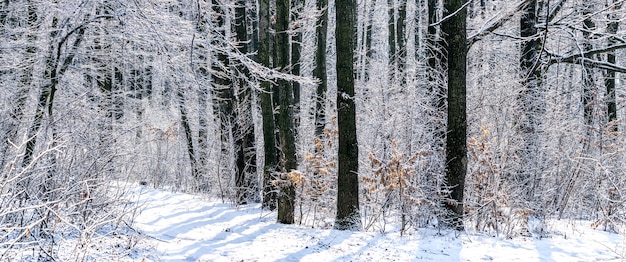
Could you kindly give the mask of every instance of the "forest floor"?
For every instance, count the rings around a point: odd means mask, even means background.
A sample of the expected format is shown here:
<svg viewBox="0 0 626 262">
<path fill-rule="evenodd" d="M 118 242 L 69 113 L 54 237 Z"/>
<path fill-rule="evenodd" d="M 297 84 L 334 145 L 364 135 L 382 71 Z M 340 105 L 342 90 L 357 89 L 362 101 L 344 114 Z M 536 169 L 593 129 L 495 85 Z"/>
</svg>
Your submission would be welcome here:
<svg viewBox="0 0 626 262">
<path fill-rule="evenodd" d="M 296 225 L 282 225 L 275 222 L 275 213 L 263 211 L 258 204 L 236 207 L 216 201 L 209 201 L 197 196 L 170 192 L 137 186 L 133 196 L 140 207 L 137 211 L 133 227 L 143 235 L 141 252 L 125 257 L 126 261 L 356 261 L 624 261 L 626 253 L 625 236 L 592 229 L 589 222 L 554 222 L 549 236 L 541 239 L 534 237 L 519 237 L 508 239 L 465 233 L 459 235 L 453 232 L 443 233 L 434 229 L 420 229 L 400 236 L 399 232 L 380 233 L 372 232 L 353 232 L 324 229 L 314 229 Z"/>
</svg>

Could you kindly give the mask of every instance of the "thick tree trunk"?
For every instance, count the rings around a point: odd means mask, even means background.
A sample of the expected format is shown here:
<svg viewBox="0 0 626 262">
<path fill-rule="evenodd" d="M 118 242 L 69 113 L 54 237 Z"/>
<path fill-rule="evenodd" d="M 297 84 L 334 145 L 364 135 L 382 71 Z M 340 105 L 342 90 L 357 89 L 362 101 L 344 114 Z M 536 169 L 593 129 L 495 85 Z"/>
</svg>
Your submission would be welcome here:
<svg viewBox="0 0 626 262">
<path fill-rule="evenodd" d="M 466 135 L 467 124 L 466 113 L 466 59 L 467 54 L 466 17 L 467 9 L 463 6 L 466 2 L 462 0 L 446 0 L 444 3 L 444 17 L 456 12 L 459 12 L 443 22 L 441 29 L 444 38 L 443 45 L 446 52 L 446 59 L 448 67 L 448 94 L 447 98 L 448 106 L 446 149 L 446 181 L 451 191 L 450 196 L 452 201 L 447 201 L 445 206 L 449 211 L 448 221 L 452 227 L 459 230 L 463 230 L 463 216 L 464 212 L 463 203 L 463 198 L 465 179 L 467 168 L 467 158 Z"/>
<path fill-rule="evenodd" d="M 336 36 L 337 62 L 336 66 L 337 74 L 337 102 L 339 139 L 338 148 L 338 173 L 337 196 L 337 211 L 334 228 L 341 230 L 361 230 L 361 222 L 359 210 L 358 173 L 359 169 L 358 146 L 355 115 L 356 111 L 355 101 L 354 68 L 355 33 L 356 15 L 356 0 L 336 0 Z"/>
<path fill-rule="evenodd" d="M 279 133 L 279 143 L 282 171 L 285 174 L 297 168 L 293 114 L 294 105 L 293 88 L 289 81 L 280 78 L 277 82 L 278 85 L 276 89 L 279 107 L 276 122 Z M 289 37 L 288 33 L 290 17 L 290 4 L 289 0 L 276 0 L 276 6 L 275 60 L 276 66 L 283 70 L 288 70 L 290 62 L 289 55 Z M 294 184 L 288 181 L 281 184 L 278 206 L 278 222 L 285 224 L 294 224 L 295 194 Z M 287 180 L 287 177 L 281 178 Z"/>
</svg>

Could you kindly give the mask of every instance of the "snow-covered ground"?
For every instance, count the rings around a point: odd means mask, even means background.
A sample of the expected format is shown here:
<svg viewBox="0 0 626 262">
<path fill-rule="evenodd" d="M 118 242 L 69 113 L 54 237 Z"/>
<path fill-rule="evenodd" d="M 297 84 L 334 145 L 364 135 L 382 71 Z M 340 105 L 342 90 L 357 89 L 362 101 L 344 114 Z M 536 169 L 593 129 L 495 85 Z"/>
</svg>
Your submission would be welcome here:
<svg viewBox="0 0 626 262">
<path fill-rule="evenodd" d="M 434 229 L 424 229 L 402 236 L 397 233 L 351 232 L 332 230 L 313 229 L 295 225 L 282 225 L 275 223 L 275 214 L 260 210 L 259 204 L 237 207 L 217 201 L 208 201 L 197 196 L 139 187 L 135 191 L 135 200 L 142 205 L 138 211 L 134 225 L 147 238 L 142 245 L 152 247 L 151 251 L 133 255 L 132 259 L 136 261 L 416 261 L 622 261 L 626 252 L 624 236 L 592 229 L 589 222 L 555 222 L 551 229 L 553 233 L 547 238 L 520 237 L 512 239 L 505 239 L 473 234 L 458 235 L 453 232 L 439 232 Z"/>
</svg>

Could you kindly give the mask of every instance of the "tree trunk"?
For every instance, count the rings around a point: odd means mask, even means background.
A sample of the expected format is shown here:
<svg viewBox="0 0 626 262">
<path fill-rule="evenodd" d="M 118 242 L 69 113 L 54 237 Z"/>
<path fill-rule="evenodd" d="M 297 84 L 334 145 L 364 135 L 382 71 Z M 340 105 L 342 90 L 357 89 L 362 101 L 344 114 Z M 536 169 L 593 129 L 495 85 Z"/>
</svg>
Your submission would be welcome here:
<svg viewBox="0 0 626 262">
<path fill-rule="evenodd" d="M 289 29 L 294 31 L 291 40 L 291 74 L 296 76 L 300 76 L 301 72 L 301 46 L 302 38 L 301 21 L 300 21 L 304 6 L 304 0 L 293 0 L 292 6 L 294 10 L 293 11 L 293 26 Z M 293 104 L 294 126 L 295 136 L 298 137 L 297 132 L 300 122 L 300 96 L 301 90 L 300 83 L 296 81 L 292 82 L 293 90 Z"/>
<path fill-rule="evenodd" d="M 195 177 L 195 181 L 198 191 L 205 191 L 209 189 L 210 185 L 208 181 L 209 147 L 209 115 L 208 111 L 209 101 L 209 87 L 207 83 L 211 80 L 209 71 L 210 63 L 208 58 L 210 51 L 201 44 L 192 45 L 192 48 L 197 49 L 196 56 L 192 56 L 192 59 L 197 59 L 194 66 L 198 66 L 195 71 L 203 82 L 197 86 L 198 108 L 198 135 L 196 155 L 198 173 Z M 201 16 L 204 11 L 198 2 L 197 8 L 196 21 L 196 29 L 199 35 L 207 35 L 207 20 Z"/>
<path fill-rule="evenodd" d="M 406 45 L 405 24 L 407 13 L 407 0 L 400 0 L 400 4 L 398 12 L 398 18 L 396 24 L 396 37 L 397 51 L 396 60 L 398 71 L 400 75 L 399 83 L 402 88 L 406 85 L 406 77 L 405 68 L 407 51 Z"/>
<path fill-rule="evenodd" d="M 613 121 L 617 120 L 616 89 L 616 72 L 611 70 L 607 70 L 605 77 L 606 97 L 607 117 L 607 121 L 611 131 L 616 132 L 618 131 L 618 125 Z M 607 33 L 609 34 L 609 38 L 608 42 L 610 47 L 611 46 L 618 44 L 619 40 L 615 36 L 619 28 L 619 21 L 616 13 L 611 13 L 608 18 L 609 22 L 607 25 Z M 616 55 L 614 50 L 607 53 L 607 62 L 616 65 Z M 617 0 L 613 0 L 614 12 L 616 12 L 621 9 L 622 3 Z"/>
<path fill-rule="evenodd" d="M 274 176 L 277 170 L 278 158 L 276 148 L 276 132 L 273 103 L 272 98 L 272 88 L 269 81 L 261 81 L 261 87 L 262 91 L 260 97 L 264 146 L 263 190 L 263 207 L 273 211 L 277 206 L 277 189 L 273 182 L 276 178 Z M 273 40 L 269 37 L 270 27 L 270 0 L 259 0 L 259 28 L 258 32 L 259 38 L 259 47 L 258 56 L 261 64 L 269 68 L 271 67 L 270 60 L 270 41 Z"/>
<path fill-rule="evenodd" d="M 212 0 L 212 7 L 213 11 L 216 15 L 214 18 L 214 25 L 216 28 L 216 33 L 222 36 L 214 36 L 212 42 L 212 46 L 221 47 L 220 50 L 214 50 L 214 58 L 212 64 L 212 72 L 213 96 L 215 111 L 220 124 L 221 158 L 230 159 L 229 145 L 231 137 L 236 137 L 234 132 L 236 129 L 235 125 L 236 113 L 234 88 L 228 72 L 227 71 L 230 65 L 228 53 L 225 51 L 227 44 L 222 42 L 223 37 L 228 39 L 226 27 L 226 7 L 222 6 L 218 0 Z M 235 143 L 234 148 L 238 148 L 242 145 L 236 143 L 240 142 L 235 139 L 232 143 Z"/>
<path fill-rule="evenodd" d="M 278 85 L 276 89 L 279 107 L 276 123 L 279 133 L 279 144 L 282 169 L 283 174 L 293 171 L 297 168 L 293 114 L 294 105 L 293 90 L 293 86 L 286 80 L 280 79 L 276 81 Z M 276 0 L 276 6 L 275 53 L 275 62 L 277 67 L 283 70 L 288 70 L 290 62 L 289 55 L 289 37 L 288 33 L 290 17 L 290 4 L 289 0 Z M 289 180 L 281 185 L 278 206 L 278 222 L 285 224 L 290 224 L 294 223 L 295 193 L 294 185 Z M 282 179 L 287 180 L 284 176 Z"/>
<path fill-rule="evenodd" d="M 315 137 L 322 139 L 326 122 L 326 114 L 325 110 L 326 106 L 326 96 L 328 81 L 326 67 L 326 48 L 327 38 L 328 16 L 328 0 L 317 0 L 317 10 L 323 10 L 322 14 L 319 18 L 316 30 L 317 41 L 315 55 L 315 67 L 313 71 L 313 77 L 317 78 L 320 82 L 316 90 L 316 95 L 315 102 L 316 100 L 315 121 Z"/>
<path fill-rule="evenodd" d="M 388 79 L 390 87 L 394 85 L 396 68 L 397 53 L 396 44 L 396 15 L 395 0 L 387 0 L 388 16 L 388 55 L 389 63 L 388 67 L 389 75 L 389 79 Z M 386 102 L 383 97 L 383 103 L 387 103 Z"/>
<path fill-rule="evenodd" d="M 445 64 L 441 42 L 436 25 L 434 25 L 438 20 L 438 16 L 437 11 L 440 5 L 438 0 L 427 0 L 427 13 L 428 17 L 427 38 L 427 58 L 428 66 L 427 70 L 429 94 L 434 98 L 431 105 L 432 109 L 432 113 L 431 117 L 433 120 L 432 124 L 434 129 L 435 147 L 437 151 L 443 151 L 446 134 L 444 119 L 446 112 L 446 99 L 446 90 L 443 84 L 442 79 L 445 68 L 442 68 Z"/>
<path fill-rule="evenodd" d="M 595 84 L 593 68 L 582 62 L 583 70 L 583 89 L 582 94 L 583 114 L 587 139 L 584 146 L 585 153 L 590 153 L 593 137 L 594 113 L 595 104 L 594 101 L 596 100 L 595 93 Z M 583 29 L 584 27 L 583 35 L 584 37 L 582 46 L 585 53 L 584 57 L 591 60 L 594 57 L 586 52 L 593 50 L 593 46 L 590 32 L 595 31 L 595 24 L 591 16 L 593 8 L 593 2 L 587 1 L 583 3 L 582 14 L 585 18 L 583 22 Z"/>
<path fill-rule="evenodd" d="M 520 64 L 522 83 L 522 90 L 519 95 L 518 100 L 523 112 L 522 121 L 518 126 L 522 139 L 522 148 L 520 154 L 520 166 L 519 173 L 524 185 L 523 190 L 527 195 L 523 197 L 528 201 L 532 201 L 536 184 L 539 165 L 538 159 L 539 155 L 539 136 L 538 132 L 541 116 L 541 105 L 540 76 L 538 54 L 540 47 L 540 42 L 536 25 L 537 21 L 537 1 L 532 1 L 522 9 L 522 15 L 520 19 L 520 36 L 523 40 L 521 48 L 521 53 Z"/>
<path fill-rule="evenodd" d="M 336 66 L 337 74 L 337 101 L 339 141 L 338 146 L 338 173 L 337 196 L 337 211 L 334 228 L 341 230 L 360 230 L 362 226 L 359 211 L 358 173 L 359 169 L 358 146 L 355 113 L 356 115 L 354 75 L 354 63 L 356 11 L 356 0 L 336 0 L 336 36 L 337 62 Z"/>
<path fill-rule="evenodd" d="M 195 152 L 192 131 L 189 122 L 188 114 L 185 105 L 186 103 L 182 86 L 178 87 L 177 94 L 179 105 L 180 121 L 184 131 L 188 155 L 190 160 L 190 164 L 192 175 L 195 181 L 199 181 L 200 177 L 197 158 Z M 198 191 L 200 188 L 194 188 L 194 191 Z"/>
<path fill-rule="evenodd" d="M 234 135 L 236 142 L 240 147 L 236 148 L 237 152 L 236 162 L 237 170 L 235 180 L 235 185 L 237 189 L 236 200 L 238 204 L 245 204 L 250 196 L 251 185 L 249 176 L 256 174 L 256 159 L 254 129 L 252 110 L 252 88 L 248 81 L 250 75 L 247 67 L 241 62 L 237 64 L 237 70 L 235 70 L 239 75 L 234 82 L 237 83 L 238 94 L 238 114 L 236 135 Z M 246 0 L 239 0 L 235 9 L 235 27 L 236 39 L 238 43 L 238 50 L 242 55 L 247 53 L 248 49 L 247 39 L 248 41 L 246 11 Z"/>
<path fill-rule="evenodd" d="M 450 195 L 452 202 L 447 200 L 445 207 L 449 210 L 448 219 L 451 226 L 458 230 L 463 230 L 463 195 L 464 191 L 465 177 L 467 170 L 467 159 L 466 136 L 467 123 L 466 116 L 466 58 L 467 54 L 466 17 L 467 11 L 464 5 L 465 1 L 461 0 L 446 0 L 444 3 L 444 18 L 455 12 L 459 12 L 444 21 L 441 27 L 444 39 L 443 44 L 446 54 L 446 58 L 448 70 L 448 94 L 447 98 L 448 106 L 446 149 L 446 178 L 447 184 L 450 188 Z"/>
</svg>

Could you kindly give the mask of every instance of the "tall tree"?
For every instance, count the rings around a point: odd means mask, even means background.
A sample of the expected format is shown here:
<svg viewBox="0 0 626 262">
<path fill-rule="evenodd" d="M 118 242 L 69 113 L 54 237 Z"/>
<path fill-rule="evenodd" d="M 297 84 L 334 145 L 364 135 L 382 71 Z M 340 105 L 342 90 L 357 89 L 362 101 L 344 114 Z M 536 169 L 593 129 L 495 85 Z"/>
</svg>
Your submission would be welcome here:
<svg viewBox="0 0 626 262">
<path fill-rule="evenodd" d="M 389 63 L 389 85 L 392 86 L 395 80 L 396 62 L 397 58 L 396 31 L 397 22 L 396 17 L 396 0 L 387 0 L 388 22 L 388 45 L 389 51 L 388 49 Z M 383 103 L 387 103 L 384 100 Z"/>
<path fill-rule="evenodd" d="M 535 178 L 530 176 L 536 176 L 538 172 L 539 141 L 538 132 L 541 116 L 540 81 L 539 60 L 540 40 L 537 27 L 537 1 L 531 1 L 522 10 L 522 14 L 520 20 L 520 36 L 523 40 L 521 47 L 520 65 L 522 84 L 522 89 L 518 98 L 523 113 L 522 120 L 518 127 L 522 138 L 522 144 L 523 148 L 520 152 L 520 169 L 518 173 L 522 176 L 520 178 L 524 183 L 524 191 L 527 192 L 526 196 L 526 200 L 531 201 L 534 194 Z"/>
<path fill-rule="evenodd" d="M 605 83 L 607 99 L 606 98 L 607 118 L 612 131 L 617 132 L 619 126 L 615 123 L 610 123 L 617 120 L 616 87 L 616 72 L 612 70 L 606 70 L 605 79 Z M 617 15 L 617 11 L 621 9 L 623 2 L 617 0 L 613 0 L 611 4 L 611 8 L 614 12 L 609 13 L 608 16 L 609 23 L 607 25 L 607 32 L 609 35 L 608 43 L 610 47 L 619 44 L 619 41 L 616 37 L 619 27 L 619 21 Z M 616 51 L 609 51 L 607 54 L 607 62 L 614 65 L 616 64 Z"/>
<path fill-rule="evenodd" d="M 315 106 L 316 106 L 315 115 L 315 136 L 320 139 L 322 138 L 326 122 L 326 114 L 325 110 L 326 104 L 326 96 L 328 81 L 327 77 L 326 60 L 327 27 L 328 27 L 328 0 L 317 0 L 316 4 L 318 11 L 319 9 L 322 13 L 318 20 L 318 24 L 316 28 L 316 36 L 315 67 L 313 70 L 313 77 L 317 78 L 320 81 L 316 89 Z"/>
<path fill-rule="evenodd" d="M 443 119 L 446 114 L 445 109 L 445 87 L 440 79 L 443 78 L 442 68 L 445 64 L 441 43 L 441 37 L 439 33 L 437 22 L 438 22 L 438 13 L 437 11 L 440 7 L 440 0 L 427 0 L 427 20 L 428 24 L 427 28 L 426 47 L 427 53 L 426 57 L 428 66 L 426 73 L 428 77 L 428 87 L 429 91 L 433 97 L 432 106 L 432 117 L 434 121 L 433 125 L 436 142 L 436 149 L 443 150 L 446 133 Z"/>
<path fill-rule="evenodd" d="M 235 69 L 237 75 L 233 82 L 237 84 L 234 88 L 238 90 L 237 100 L 238 108 L 236 134 L 234 134 L 236 150 L 236 165 L 237 169 L 235 177 L 236 195 L 236 200 L 238 204 L 242 204 L 246 203 L 249 196 L 248 192 L 250 189 L 250 176 L 256 173 L 256 158 L 254 130 L 252 110 L 252 88 L 248 81 L 250 74 L 248 68 L 240 60 Z M 238 0 L 235 10 L 235 29 L 236 39 L 238 43 L 238 51 L 242 56 L 247 53 L 248 47 L 248 41 L 246 7 L 247 0 Z"/>
<path fill-rule="evenodd" d="M 584 122 L 586 126 L 585 129 L 587 132 L 588 139 L 584 147 L 588 154 L 591 144 L 591 138 L 593 131 L 593 126 L 595 121 L 594 108 L 596 107 L 594 102 L 596 99 L 596 90 L 594 75 L 594 69 L 583 61 L 582 64 L 583 70 L 582 79 L 583 87 L 582 94 L 583 112 Z M 592 37 L 592 33 L 595 29 L 595 23 L 592 15 L 594 7 L 593 1 L 583 1 L 581 13 L 584 18 L 583 23 L 583 37 L 584 37 L 582 46 L 585 60 L 592 60 L 593 56 L 590 52 L 593 48 Z"/>
<path fill-rule="evenodd" d="M 359 210 L 358 173 L 359 169 L 358 146 L 356 124 L 355 88 L 354 79 L 354 63 L 356 11 L 356 0 L 335 0 L 336 18 L 336 37 L 337 59 L 336 67 L 337 75 L 337 89 L 336 102 L 338 114 L 338 131 L 339 135 L 338 152 L 338 173 L 337 196 L 337 211 L 334 228 L 341 230 L 358 230 L 362 227 Z"/>
<path fill-rule="evenodd" d="M 290 30 L 293 30 L 291 40 L 291 74 L 297 76 L 301 75 L 301 58 L 302 26 L 301 15 L 304 9 L 304 0 L 293 0 L 292 5 L 293 10 L 292 11 L 293 16 Z M 296 81 L 291 83 L 293 87 L 293 92 L 294 102 L 293 111 L 296 131 L 298 127 L 300 122 L 300 98 L 301 90 L 300 83 Z"/>
<path fill-rule="evenodd" d="M 466 136 L 467 132 L 466 97 L 466 77 L 467 45 L 466 20 L 467 12 L 465 0 L 444 0 L 444 20 L 441 27 L 444 40 L 442 45 L 446 53 L 445 60 L 447 64 L 447 85 L 448 89 L 447 100 L 448 106 L 446 148 L 446 181 L 451 191 L 450 196 L 452 201 L 447 201 L 445 206 L 449 211 L 448 219 L 451 226 L 459 230 L 463 230 L 463 197 L 467 164 L 467 157 Z"/>
<path fill-rule="evenodd" d="M 294 106 L 293 87 L 287 79 L 278 79 L 275 90 L 278 104 L 278 115 L 276 119 L 276 124 L 279 134 L 279 144 L 282 169 L 283 174 L 289 173 L 297 168 L 293 114 Z M 276 0 L 276 17 L 274 61 L 279 69 L 289 72 L 290 59 L 289 58 L 289 36 L 290 4 L 290 0 Z M 295 197 L 295 187 L 289 180 L 281 186 L 278 200 L 278 222 L 285 224 L 292 224 L 294 221 Z M 288 180 L 285 176 L 283 179 Z"/>
<path fill-rule="evenodd" d="M 273 210 L 277 207 L 277 189 L 273 182 L 275 179 L 274 175 L 277 170 L 278 162 L 278 157 L 276 145 L 276 133 L 274 110 L 272 96 L 272 86 L 269 81 L 262 81 L 260 99 L 262 119 L 262 124 L 264 147 L 263 189 L 263 207 Z M 258 33 L 259 43 L 258 57 L 261 64 L 269 68 L 271 67 L 270 52 L 270 26 L 271 17 L 270 12 L 270 0 L 259 0 L 259 29 Z"/>
<path fill-rule="evenodd" d="M 199 49 L 195 53 L 197 57 L 192 56 L 192 59 L 197 59 L 196 66 L 195 72 L 197 80 L 198 113 L 197 152 L 195 152 L 195 158 L 197 161 L 197 167 L 198 171 L 196 175 L 197 190 L 202 191 L 207 190 L 209 186 L 205 179 L 208 174 L 209 152 L 209 115 L 208 110 L 210 86 L 204 83 L 209 82 L 211 77 L 209 70 L 210 65 L 209 58 L 210 52 L 204 43 L 200 43 L 196 45 L 192 45 L 192 50 Z M 196 3 L 196 30 L 199 35 L 204 35 L 208 34 L 208 19 L 202 15 L 205 11 L 199 0 Z M 193 38 L 195 41 L 195 33 Z"/>
<path fill-rule="evenodd" d="M 234 85 L 228 71 L 230 64 L 228 49 L 228 44 L 224 43 L 224 39 L 228 39 L 227 21 L 228 7 L 218 0 L 212 0 L 212 9 L 215 14 L 213 24 L 216 35 L 212 36 L 212 42 L 214 57 L 212 60 L 212 72 L 213 96 L 215 111 L 220 127 L 221 157 L 231 159 L 229 144 L 236 133 L 236 111 L 236 104 L 234 90 Z"/>
</svg>

